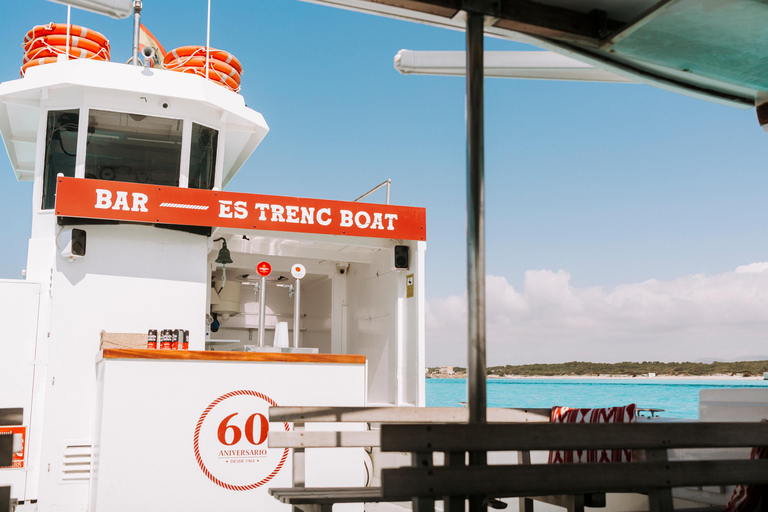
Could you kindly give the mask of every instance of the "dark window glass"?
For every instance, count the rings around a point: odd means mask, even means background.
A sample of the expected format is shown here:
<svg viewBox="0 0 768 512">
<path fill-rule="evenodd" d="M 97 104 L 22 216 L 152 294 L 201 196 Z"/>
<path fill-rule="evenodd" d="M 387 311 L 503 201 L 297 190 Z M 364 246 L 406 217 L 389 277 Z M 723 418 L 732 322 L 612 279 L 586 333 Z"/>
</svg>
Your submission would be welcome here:
<svg viewBox="0 0 768 512">
<path fill-rule="evenodd" d="M 79 115 L 79 111 L 75 109 L 63 111 L 50 111 L 47 117 L 46 142 L 44 165 L 42 200 L 42 209 L 53 209 L 55 205 L 56 181 L 58 173 L 71 178 L 75 176 L 75 168 Z"/>
<path fill-rule="evenodd" d="M 214 185 L 215 166 L 217 153 L 217 147 L 218 131 L 210 128 L 193 123 L 192 129 L 190 158 L 189 179 L 188 187 L 198 189 L 212 189 Z"/>
<path fill-rule="evenodd" d="M 143 115 L 91 110 L 89 116 L 89 123 L 84 177 L 88 178 L 160 185 L 178 186 L 181 155 L 182 121 Z"/>
</svg>

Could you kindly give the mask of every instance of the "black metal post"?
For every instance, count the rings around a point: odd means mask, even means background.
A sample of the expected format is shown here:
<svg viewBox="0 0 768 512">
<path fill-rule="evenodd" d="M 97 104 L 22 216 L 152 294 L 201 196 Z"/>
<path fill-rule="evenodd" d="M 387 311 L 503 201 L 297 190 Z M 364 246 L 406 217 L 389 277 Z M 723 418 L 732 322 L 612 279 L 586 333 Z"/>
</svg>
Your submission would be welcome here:
<svg viewBox="0 0 768 512">
<path fill-rule="evenodd" d="M 485 244 L 484 221 L 484 161 L 483 38 L 484 15 L 467 13 L 467 93 L 466 108 L 467 130 L 467 207 L 468 311 L 468 402 L 470 423 L 486 423 L 486 326 L 485 293 Z"/>
<path fill-rule="evenodd" d="M 484 15 L 467 11 L 466 44 L 467 65 L 466 76 L 467 83 L 466 106 L 467 134 L 467 252 L 468 272 L 467 276 L 468 292 L 468 362 L 467 375 L 469 423 L 486 423 L 486 324 L 485 291 L 484 172 L 484 66 L 483 54 Z M 469 496 L 469 512 L 483 512 L 487 507 L 483 496 Z M 470 465 L 486 465 L 488 455 L 484 452 L 470 452 Z"/>
</svg>

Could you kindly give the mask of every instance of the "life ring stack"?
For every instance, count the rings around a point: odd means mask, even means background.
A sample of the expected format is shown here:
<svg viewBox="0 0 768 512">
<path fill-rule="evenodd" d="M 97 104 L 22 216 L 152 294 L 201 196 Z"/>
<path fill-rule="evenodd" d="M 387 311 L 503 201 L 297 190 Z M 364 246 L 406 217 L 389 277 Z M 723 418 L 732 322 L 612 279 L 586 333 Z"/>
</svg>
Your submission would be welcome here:
<svg viewBox="0 0 768 512">
<path fill-rule="evenodd" d="M 208 79 L 235 92 L 239 92 L 240 88 L 241 76 L 243 72 L 242 66 L 238 59 L 226 51 L 209 48 L 208 53 L 208 65 L 206 70 L 206 46 L 184 46 L 173 50 L 167 53 L 164 60 L 164 67 L 168 70 L 185 73 L 193 73 Z"/>
<path fill-rule="evenodd" d="M 26 34 L 23 45 L 24 49 L 24 59 L 20 74 L 22 78 L 30 67 L 57 62 L 58 56 L 67 54 L 67 24 L 50 23 L 49 24 L 36 26 Z M 93 30 L 75 25 L 69 25 L 69 59 L 90 59 L 104 61 L 110 61 L 110 45 L 105 36 Z"/>
</svg>

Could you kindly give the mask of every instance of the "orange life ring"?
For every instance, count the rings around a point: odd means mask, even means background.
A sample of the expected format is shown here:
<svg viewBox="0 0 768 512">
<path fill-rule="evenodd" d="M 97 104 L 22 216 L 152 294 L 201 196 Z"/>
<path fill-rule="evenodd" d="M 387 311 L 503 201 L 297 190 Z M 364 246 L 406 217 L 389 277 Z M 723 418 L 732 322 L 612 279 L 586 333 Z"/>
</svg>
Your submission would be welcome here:
<svg viewBox="0 0 768 512">
<path fill-rule="evenodd" d="M 167 63 L 165 63 L 165 68 L 168 70 L 173 70 L 178 67 L 194 67 L 205 68 L 205 57 L 195 56 L 197 57 L 185 57 L 174 59 Z M 208 66 L 230 77 L 238 84 L 240 84 L 241 76 L 233 66 L 217 59 L 209 59 Z"/>
<path fill-rule="evenodd" d="M 167 53 L 164 61 L 164 65 L 170 61 L 184 57 L 203 56 L 204 58 L 206 51 L 204 46 L 185 46 L 183 47 L 177 48 Z M 208 53 L 210 58 L 229 64 L 234 67 L 237 72 L 242 75 L 243 69 L 239 60 L 226 51 L 210 48 Z"/>
<path fill-rule="evenodd" d="M 219 85 L 224 86 L 235 92 L 239 92 L 239 85 L 230 77 L 213 69 L 208 69 L 207 73 L 207 78 Z M 193 73 L 206 78 L 206 74 L 203 67 L 189 66 L 180 66 L 171 70 L 174 71 L 184 73 Z"/>
<path fill-rule="evenodd" d="M 67 39 L 66 35 L 49 35 L 39 37 L 26 43 L 23 50 L 27 53 L 37 48 L 51 46 L 67 46 Z M 71 35 L 69 43 L 70 47 L 82 48 L 90 51 L 94 53 L 98 53 L 102 50 L 109 52 L 109 47 L 101 45 L 91 40 Z"/>
<path fill-rule="evenodd" d="M 25 63 L 21 68 L 20 74 L 23 78 L 28 68 L 40 65 L 54 63 L 58 61 L 57 57 L 46 57 L 42 58 L 31 60 Z"/>
<path fill-rule="evenodd" d="M 48 23 L 50 24 L 36 26 L 27 33 L 24 40 L 24 44 L 37 38 L 44 36 L 55 34 L 67 36 L 67 24 Z M 87 28 L 75 25 L 70 25 L 70 35 L 88 39 L 96 43 L 109 49 L 109 42 L 103 34 Z"/>
<path fill-rule="evenodd" d="M 67 51 L 66 46 L 47 46 L 32 50 L 24 55 L 24 63 L 35 59 L 47 57 L 56 57 L 59 55 L 64 55 Z M 97 54 L 91 51 L 83 48 L 70 47 L 69 52 L 70 58 L 79 59 L 89 59 L 105 61 L 109 59 L 109 56 L 103 48 Z"/>
</svg>

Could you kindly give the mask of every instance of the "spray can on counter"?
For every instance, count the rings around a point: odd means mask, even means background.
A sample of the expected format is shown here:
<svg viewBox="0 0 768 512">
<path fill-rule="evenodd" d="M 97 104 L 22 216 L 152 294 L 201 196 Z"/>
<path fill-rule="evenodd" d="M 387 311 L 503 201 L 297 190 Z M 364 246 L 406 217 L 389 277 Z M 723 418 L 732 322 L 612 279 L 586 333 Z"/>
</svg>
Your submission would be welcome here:
<svg viewBox="0 0 768 512">
<path fill-rule="evenodd" d="M 172 341 L 172 331 L 169 329 L 165 329 L 161 331 L 160 345 L 160 349 L 170 350 Z"/>
<path fill-rule="evenodd" d="M 178 350 L 179 346 L 179 342 L 180 332 L 177 328 L 172 331 L 172 338 L 171 349 L 174 350 Z"/>
<path fill-rule="evenodd" d="M 148 349 L 157 349 L 157 330 L 152 330 L 151 328 L 148 332 L 147 350 Z"/>
<path fill-rule="evenodd" d="M 182 331 L 184 335 L 183 338 L 183 342 L 181 348 L 181 350 L 183 350 L 187 351 L 189 346 L 189 331 L 187 330 L 183 330 L 185 331 Z"/>
</svg>

